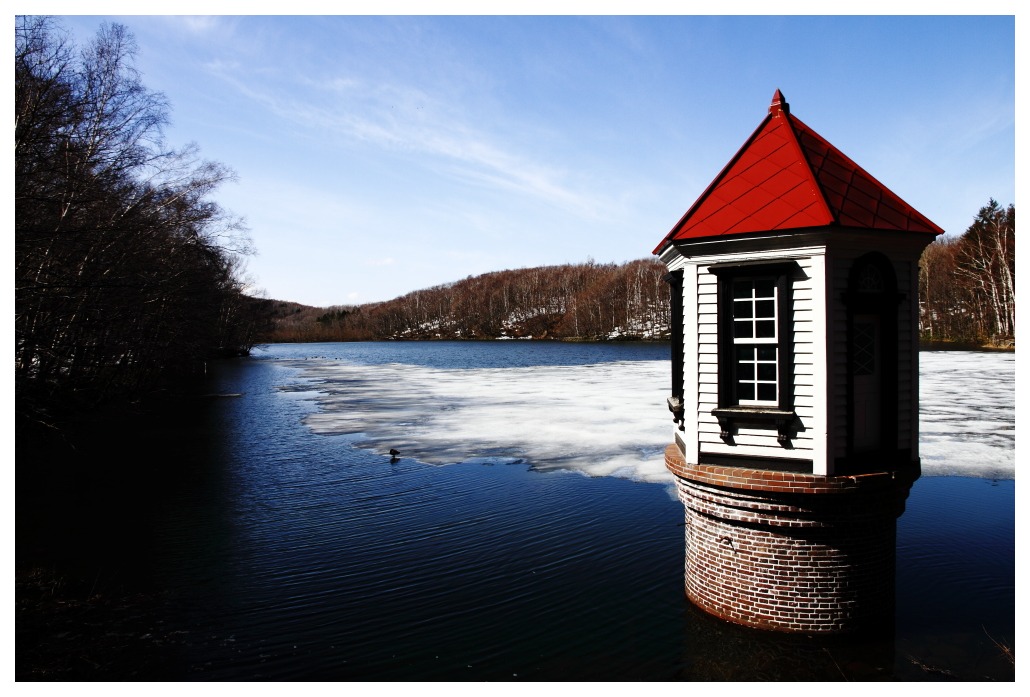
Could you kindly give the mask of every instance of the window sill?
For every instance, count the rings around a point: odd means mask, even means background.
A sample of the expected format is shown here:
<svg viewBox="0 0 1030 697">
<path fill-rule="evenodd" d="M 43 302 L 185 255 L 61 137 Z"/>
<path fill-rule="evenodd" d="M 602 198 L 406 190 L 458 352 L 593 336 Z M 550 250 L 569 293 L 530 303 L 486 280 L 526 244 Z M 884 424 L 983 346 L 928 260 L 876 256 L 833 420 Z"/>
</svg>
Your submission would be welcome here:
<svg viewBox="0 0 1030 697">
<path fill-rule="evenodd" d="M 720 436 L 725 440 L 732 440 L 734 429 L 743 424 L 767 427 L 771 426 L 777 429 L 777 441 L 782 444 L 789 442 L 791 429 L 796 419 L 796 412 L 772 408 L 741 406 L 715 408 L 711 412 L 718 420 L 721 432 Z"/>
</svg>

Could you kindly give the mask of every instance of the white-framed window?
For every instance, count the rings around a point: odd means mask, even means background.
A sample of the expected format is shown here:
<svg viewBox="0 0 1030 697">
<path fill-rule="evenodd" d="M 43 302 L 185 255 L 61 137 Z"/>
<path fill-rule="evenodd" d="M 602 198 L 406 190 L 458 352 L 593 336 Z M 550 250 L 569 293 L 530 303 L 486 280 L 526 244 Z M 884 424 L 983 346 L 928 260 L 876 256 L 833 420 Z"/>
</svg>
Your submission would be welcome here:
<svg viewBox="0 0 1030 697">
<path fill-rule="evenodd" d="M 729 283 L 732 290 L 732 340 L 733 344 L 732 389 L 737 405 L 778 407 L 780 391 L 779 350 L 779 309 L 777 279 L 772 277 L 735 278 Z"/>
<path fill-rule="evenodd" d="M 793 410 L 793 392 L 791 383 L 793 335 L 792 331 L 791 280 L 798 268 L 795 261 L 750 265 L 718 265 L 709 268 L 719 279 L 718 303 L 719 321 L 719 409 L 735 409 L 789 411 Z"/>
<path fill-rule="evenodd" d="M 758 264 L 714 265 L 708 268 L 718 279 L 718 406 L 710 412 L 718 419 L 721 437 L 728 444 L 734 444 L 734 435 L 740 424 L 776 429 L 778 442 L 788 447 L 796 425 L 796 415 L 793 404 L 793 338 L 792 279 L 800 271 L 796 261 L 778 261 Z"/>
</svg>

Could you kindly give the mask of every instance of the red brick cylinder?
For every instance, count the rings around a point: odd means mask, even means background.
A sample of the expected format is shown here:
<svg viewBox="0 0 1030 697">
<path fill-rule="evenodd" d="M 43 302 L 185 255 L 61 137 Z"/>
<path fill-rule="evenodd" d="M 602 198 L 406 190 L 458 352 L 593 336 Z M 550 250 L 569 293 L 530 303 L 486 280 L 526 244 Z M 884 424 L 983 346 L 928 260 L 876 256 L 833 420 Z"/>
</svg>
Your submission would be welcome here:
<svg viewBox="0 0 1030 697">
<path fill-rule="evenodd" d="M 671 444 L 666 451 L 666 465 L 676 476 L 679 497 L 685 506 L 686 540 L 685 585 L 687 597 L 705 611 L 728 621 L 763 629 L 810 634 L 845 633 L 878 626 L 893 617 L 895 573 L 896 521 L 915 476 L 886 472 L 849 476 L 826 476 L 735 467 L 688 464 L 677 447 Z"/>
</svg>

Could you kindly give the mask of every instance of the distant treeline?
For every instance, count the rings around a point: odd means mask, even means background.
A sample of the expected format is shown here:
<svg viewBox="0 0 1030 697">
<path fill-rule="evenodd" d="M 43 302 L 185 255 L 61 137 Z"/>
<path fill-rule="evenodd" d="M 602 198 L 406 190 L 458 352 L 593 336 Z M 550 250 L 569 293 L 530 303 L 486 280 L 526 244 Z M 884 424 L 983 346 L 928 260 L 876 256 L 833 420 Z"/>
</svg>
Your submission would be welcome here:
<svg viewBox="0 0 1030 697">
<path fill-rule="evenodd" d="M 921 339 L 925 342 L 959 343 L 964 345 L 1014 347 L 1016 310 L 1015 283 L 1015 207 L 1011 204 L 1005 209 L 992 198 L 977 214 L 969 228 L 960 237 L 942 238 L 927 247 L 921 258 L 919 287 Z"/>
<path fill-rule="evenodd" d="M 591 262 L 493 272 L 407 294 L 389 301 L 355 306 L 315 308 L 279 301 L 265 301 L 273 328 L 261 338 L 270 342 L 300 342 L 404 339 L 484 339 L 515 338 L 596 340 L 668 338 L 669 287 L 663 280 L 665 265 L 653 258 L 620 264 L 599 264 Z"/>
<path fill-rule="evenodd" d="M 262 342 L 299 342 L 407 339 L 482 339 L 519 338 L 589 340 L 669 338 L 669 288 L 662 280 L 667 270 L 657 259 L 644 259 L 618 265 L 589 263 L 500 271 L 418 291 L 385 302 L 362 305 L 316 308 L 283 301 L 262 301 L 263 327 Z M 961 236 L 941 238 L 926 249 L 919 264 L 920 332 L 924 344 L 972 347 L 1014 347 L 1015 336 L 1015 205 L 1003 208 L 993 199 L 977 213 L 972 225 Z"/>
<path fill-rule="evenodd" d="M 132 36 L 121 25 L 107 25 L 83 48 L 76 47 L 51 17 L 17 17 L 15 27 L 15 232 L 14 236 L 16 397 L 19 421 L 48 426 L 57 410 L 88 408 L 112 399 L 135 399 L 203 368 L 203 361 L 211 356 L 245 353 L 254 344 L 255 328 L 252 317 L 257 301 L 244 295 L 238 267 L 246 246 L 240 224 L 209 198 L 215 189 L 234 175 L 220 164 L 200 160 L 194 147 L 172 149 L 163 142 L 162 127 L 168 122 L 169 106 L 163 95 L 147 90 L 133 66 L 135 46 Z"/>
</svg>

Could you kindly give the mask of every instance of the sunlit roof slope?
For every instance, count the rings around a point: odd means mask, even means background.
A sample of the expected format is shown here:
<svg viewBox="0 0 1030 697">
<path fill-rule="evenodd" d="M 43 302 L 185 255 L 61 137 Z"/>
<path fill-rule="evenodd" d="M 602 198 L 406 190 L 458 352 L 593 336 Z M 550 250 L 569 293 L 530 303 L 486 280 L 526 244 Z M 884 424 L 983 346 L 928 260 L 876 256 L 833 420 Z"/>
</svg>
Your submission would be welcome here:
<svg viewBox="0 0 1030 697">
<path fill-rule="evenodd" d="M 805 124 L 790 114 L 789 105 L 777 89 L 764 121 L 656 249 L 656 253 L 670 241 L 769 231 L 784 231 L 826 226 L 940 234 L 943 230 L 905 202 Z"/>
</svg>

